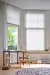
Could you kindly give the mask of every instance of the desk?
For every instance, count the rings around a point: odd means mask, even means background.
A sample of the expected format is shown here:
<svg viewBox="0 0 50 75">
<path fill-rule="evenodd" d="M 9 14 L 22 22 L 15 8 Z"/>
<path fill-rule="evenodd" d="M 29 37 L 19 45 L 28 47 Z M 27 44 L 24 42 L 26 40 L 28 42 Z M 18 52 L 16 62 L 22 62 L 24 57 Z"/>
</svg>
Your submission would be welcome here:
<svg viewBox="0 0 50 75">
<path fill-rule="evenodd" d="M 3 66 L 5 66 L 4 57 L 5 59 L 6 53 L 8 53 L 8 57 L 10 58 L 10 54 L 12 53 L 16 53 L 17 57 L 17 61 L 13 63 L 13 64 L 17 63 L 18 65 L 19 57 L 19 53 L 22 53 L 22 57 L 24 61 L 24 56 L 26 52 L 27 54 L 27 51 L 3 51 Z M 10 59 L 9 58 L 9 63 L 10 63 Z"/>
</svg>

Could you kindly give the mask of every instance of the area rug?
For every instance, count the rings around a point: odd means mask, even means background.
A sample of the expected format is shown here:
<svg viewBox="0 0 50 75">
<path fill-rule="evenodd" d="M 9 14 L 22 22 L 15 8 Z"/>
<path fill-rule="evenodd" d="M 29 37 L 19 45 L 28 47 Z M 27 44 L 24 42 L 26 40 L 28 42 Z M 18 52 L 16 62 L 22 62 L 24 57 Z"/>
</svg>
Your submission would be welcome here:
<svg viewBox="0 0 50 75">
<path fill-rule="evenodd" d="M 46 68 L 43 67 L 39 68 L 27 68 L 20 70 L 16 72 L 16 75 L 50 75 L 50 68 Z"/>
</svg>

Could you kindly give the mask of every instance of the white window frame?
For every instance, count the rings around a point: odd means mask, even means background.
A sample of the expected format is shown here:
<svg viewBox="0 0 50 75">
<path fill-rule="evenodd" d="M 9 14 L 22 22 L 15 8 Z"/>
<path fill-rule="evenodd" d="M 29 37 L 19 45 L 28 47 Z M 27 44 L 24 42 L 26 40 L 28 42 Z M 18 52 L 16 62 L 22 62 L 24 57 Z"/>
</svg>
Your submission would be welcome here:
<svg viewBox="0 0 50 75">
<path fill-rule="evenodd" d="M 20 25 L 18 25 L 10 23 L 7 22 L 6 25 L 7 25 L 6 30 L 6 39 L 7 37 L 6 42 L 6 51 L 8 48 L 8 26 L 13 26 L 18 28 L 18 47 L 20 45 L 19 42 L 20 38 L 19 40 L 20 35 L 19 37 L 20 27 Z M 16 50 L 12 50 L 10 51 L 14 51 Z"/>
<path fill-rule="evenodd" d="M 45 10 L 37 10 L 39 11 L 35 10 L 37 11 L 31 11 L 29 10 L 25 12 L 25 49 L 28 51 L 32 51 L 32 50 L 27 50 L 26 47 L 26 30 L 29 29 L 44 29 L 44 47 L 46 50 L 46 15 Z M 43 28 L 26 28 L 26 14 L 30 13 L 28 14 L 32 13 L 33 15 L 33 13 L 38 14 L 44 14 L 44 21 L 45 27 Z M 34 51 L 36 50 L 33 50 L 33 52 Z M 38 50 L 37 49 L 37 51 L 38 51 Z"/>
<path fill-rule="evenodd" d="M 19 49 L 17 50 L 20 50 L 20 23 L 19 25 L 7 22 L 7 5 L 13 6 L 11 5 L 6 3 L 5 6 L 5 14 L 4 12 L 5 16 L 4 18 L 5 18 L 4 31 L 4 49 L 7 50 L 8 48 L 8 24 L 10 24 L 14 26 L 17 26 L 18 28 L 18 43 Z M 17 8 L 17 11 L 18 9 L 20 13 L 20 9 L 17 7 L 13 7 L 16 8 Z"/>
</svg>

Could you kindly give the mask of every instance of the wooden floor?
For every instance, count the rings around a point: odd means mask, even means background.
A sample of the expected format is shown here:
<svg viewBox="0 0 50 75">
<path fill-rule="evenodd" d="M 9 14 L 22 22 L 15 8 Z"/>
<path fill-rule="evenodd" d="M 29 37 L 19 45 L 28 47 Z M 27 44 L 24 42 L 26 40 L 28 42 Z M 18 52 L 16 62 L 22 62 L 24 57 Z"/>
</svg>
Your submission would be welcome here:
<svg viewBox="0 0 50 75">
<path fill-rule="evenodd" d="M 20 66 L 23 68 L 18 68 L 17 70 L 16 66 L 8 70 L 0 70 L 0 75 L 16 75 L 16 72 L 21 69 L 24 68 L 28 68 L 41 67 L 49 67 L 50 69 L 50 64 L 29 64 L 31 65 L 25 64 L 27 65 L 22 66 L 24 65 Z"/>
<path fill-rule="evenodd" d="M 16 75 L 17 69 L 11 69 L 9 70 L 0 70 L 0 75 Z"/>
</svg>

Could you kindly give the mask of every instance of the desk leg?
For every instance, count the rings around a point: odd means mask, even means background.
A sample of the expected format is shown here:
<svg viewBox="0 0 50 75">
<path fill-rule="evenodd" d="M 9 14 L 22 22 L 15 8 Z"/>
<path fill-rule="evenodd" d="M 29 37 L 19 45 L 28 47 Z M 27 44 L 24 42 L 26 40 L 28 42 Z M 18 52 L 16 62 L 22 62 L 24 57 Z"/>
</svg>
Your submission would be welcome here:
<svg viewBox="0 0 50 75">
<path fill-rule="evenodd" d="M 18 63 L 18 51 L 17 53 L 17 65 Z"/>
<path fill-rule="evenodd" d="M 23 53 L 23 62 L 24 60 L 24 51 Z M 24 61 L 23 64 L 24 66 Z"/>
</svg>

